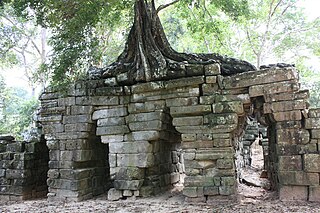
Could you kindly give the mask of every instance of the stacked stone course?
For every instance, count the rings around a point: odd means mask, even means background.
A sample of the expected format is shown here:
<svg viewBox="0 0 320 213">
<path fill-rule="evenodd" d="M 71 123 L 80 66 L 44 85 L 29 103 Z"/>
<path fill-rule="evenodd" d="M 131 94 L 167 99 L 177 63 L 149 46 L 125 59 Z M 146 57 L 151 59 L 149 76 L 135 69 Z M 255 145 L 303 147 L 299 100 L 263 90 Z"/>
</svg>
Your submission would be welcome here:
<svg viewBox="0 0 320 213">
<path fill-rule="evenodd" d="M 24 200 L 34 198 L 45 197 L 48 191 L 47 188 L 46 179 L 48 168 L 48 151 L 43 137 L 32 137 L 27 141 L 15 141 L 13 137 L 9 136 L 0 137 L 0 200 Z"/>
<path fill-rule="evenodd" d="M 247 116 L 256 116 L 258 121 L 268 126 L 268 150 L 267 157 L 269 177 L 275 189 L 279 190 L 281 199 L 319 201 L 320 193 L 319 172 L 320 110 L 308 110 L 308 92 L 300 90 L 297 71 L 292 67 L 267 69 L 227 76 L 221 76 L 218 64 L 196 65 L 188 68 L 186 73 L 175 79 L 167 77 L 163 80 L 126 85 L 126 74 L 106 79 L 82 81 L 78 82 L 63 93 L 48 89 L 41 97 L 41 121 L 49 150 L 49 167 L 47 184 L 49 188 L 48 200 L 82 200 L 108 191 L 108 199 L 113 200 L 134 196 L 148 196 L 167 189 L 177 183 L 184 183 L 183 193 L 188 200 L 213 202 L 218 199 L 228 199 L 235 195 L 237 187 L 235 160 L 235 145 L 245 127 Z"/>
</svg>

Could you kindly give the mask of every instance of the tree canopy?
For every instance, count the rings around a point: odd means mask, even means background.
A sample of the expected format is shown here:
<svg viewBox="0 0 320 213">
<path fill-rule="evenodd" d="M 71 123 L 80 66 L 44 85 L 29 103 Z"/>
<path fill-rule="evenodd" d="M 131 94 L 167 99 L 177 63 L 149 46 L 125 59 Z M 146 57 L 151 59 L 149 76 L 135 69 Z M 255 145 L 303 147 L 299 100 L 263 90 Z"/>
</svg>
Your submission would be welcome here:
<svg viewBox="0 0 320 213">
<path fill-rule="evenodd" d="M 50 46 L 54 49 L 49 61 L 42 68 L 53 71 L 53 82 L 60 82 L 67 77 L 77 76 L 82 68 L 86 69 L 90 65 L 98 65 L 103 57 L 103 49 L 102 45 L 104 33 L 107 29 L 115 29 L 119 26 L 123 25 L 123 37 L 128 36 L 128 28 L 130 23 L 134 22 L 133 17 L 134 6 L 139 2 L 148 5 L 155 5 L 153 0 L 144 1 L 140 0 L 121 0 L 123 1 L 97 0 L 93 1 L 89 0 L 63 0 L 48 0 L 44 1 L 38 0 L 20 0 L 16 1 L 10 0 L 4 0 L 3 2 L 10 5 L 14 10 L 16 15 L 28 19 L 34 19 L 38 24 L 51 30 Z M 225 14 L 234 20 L 240 19 L 248 14 L 248 6 L 246 0 L 227 0 L 229 1 L 215 0 L 210 1 L 202 0 L 181 0 L 168 3 L 160 0 L 156 10 L 156 16 L 159 11 L 174 2 L 178 8 L 185 8 L 191 5 L 197 7 L 209 4 L 218 12 Z"/>
</svg>

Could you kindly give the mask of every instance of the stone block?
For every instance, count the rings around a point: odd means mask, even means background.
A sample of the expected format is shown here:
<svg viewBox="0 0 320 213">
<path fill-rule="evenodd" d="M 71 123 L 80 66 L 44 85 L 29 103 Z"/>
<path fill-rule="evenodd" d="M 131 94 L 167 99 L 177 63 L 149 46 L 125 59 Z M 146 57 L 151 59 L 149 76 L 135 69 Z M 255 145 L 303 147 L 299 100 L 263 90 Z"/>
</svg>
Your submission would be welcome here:
<svg viewBox="0 0 320 213">
<path fill-rule="evenodd" d="M 210 195 L 208 196 L 218 195 L 219 193 L 219 187 L 215 186 L 207 186 L 202 188 L 204 188 L 204 195 L 207 195 L 205 196 Z"/>
<path fill-rule="evenodd" d="M 279 170 L 282 171 L 301 171 L 302 169 L 302 159 L 301 155 L 294 155 L 290 156 L 279 156 Z"/>
<path fill-rule="evenodd" d="M 183 87 L 190 86 L 199 85 L 205 82 L 204 77 L 202 76 L 196 76 L 194 77 L 189 77 L 185 78 L 177 79 L 170 80 L 165 82 L 165 88 L 168 89 L 178 88 Z"/>
<path fill-rule="evenodd" d="M 124 167 L 134 167 L 145 168 L 153 166 L 155 163 L 154 157 L 153 153 L 141 153 L 137 154 L 117 154 L 117 166 Z"/>
<path fill-rule="evenodd" d="M 208 125 L 198 126 L 180 126 L 176 127 L 176 129 L 179 133 L 186 134 L 214 134 L 229 133 L 236 129 L 237 128 L 237 124 L 223 124 L 217 125 L 219 124 L 214 125 L 210 125 L 206 124 Z M 219 122 L 225 122 L 224 118 L 220 121 L 219 119 Z"/>
<path fill-rule="evenodd" d="M 202 84 L 202 91 L 203 95 L 211 95 L 215 93 L 218 93 L 219 89 L 219 87 L 217 83 L 213 84 Z"/>
<path fill-rule="evenodd" d="M 217 168 L 222 169 L 230 169 L 234 168 L 234 163 L 233 159 L 218 159 L 216 163 L 217 164 Z"/>
<path fill-rule="evenodd" d="M 66 124 L 65 127 L 65 132 L 74 132 L 78 131 L 81 132 L 92 132 L 94 129 L 94 125 L 89 123 L 75 123 L 73 124 Z"/>
<path fill-rule="evenodd" d="M 309 109 L 308 116 L 311 118 L 319 118 L 320 116 L 320 109 Z"/>
<path fill-rule="evenodd" d="M 135 131 L 152 130 L 158 130 L 158 131 L 163 129 L 164 127 L 164 125 L 162 121 L 158 120 L 152 120 L 154 121 L 137 122 L 129 123 L 129 128 L 131 131 Z"/>
<path fill-rule="evenodd" d="M 132 137 L 134 141 L 155 141 L 159 139 L 160 139 L 160 132 L 158 131 L 138 131 L 136 132 L 132 132 Z"/>
<path fill-rule="evenodd" d="M 135 114 L 131 114 L 126 117 L 126 121 L 127 123 L 138 122 L 148 121 L 157 120 L 165 120 L 166 116 L 166 114 L 160 111 L 156 111 L 156 112 L 143 113 Z"/>
<path fill-rule="evenodd" d="M 119 103 L 119 97 L 117 96 L 86 96 L 84 97 L 76 97 L 76 105 L 80 105 L 87 106 L 87 105 L 92 106 L 117 106 Z"/>
<path fill-rule="evenodd" d="M 306 118 L 305 121 L 305 128 L 308 129 L 320 129 L 320 117 L 316 117 L 318 118 Z"/>
<path fill-rule="evenodd" d="M 184 141 L 195 141 L 197 139 L 197 135 L 195 134 L 181 134 L 181 140 Z"/>
<path fill-rule="evenodd" d="M 118 180 L 140 180 L 144 179 L 145 175 L 145 170 L 144 168 L 130 167 L 120 167 L 117 173 L 115 174 L 115 178 Z"/>
<path fill-rule="evenodd" d="M 196 160 L 209 160 L 226 159 L 233 159 L 234 153 L 234 151 L 232 147 L 228 148 L 214 148 L 210 150 L 198 150 L 196 153 Z"/>
<path fill-rule="evenodd" d="M 43 125 L 43 129 L 42 129 L 44 134 L 59 133 L 64 132 L 64 125 L 62 124 L 51 124 L 49 125 Z"/>
<path fill-rule="evenodd" d="M 320 139 L 320 129 L 311 129 L 311 138 L 314 139 Z"/>
<path fill-rule="evenodd" d="M 298 121 L 302 119 L 302 115 L 300 110 L 295 110 L 293 111 L 281 112 L 277 112 L 272 114 L 274 120 L 278 122 L 285 121 Z"/>
<path fill-rule="evenodd" d="M 104 109 L 95 111 L 92 116 L 92 119 L 95 120 L 102 119 L 102 118 L 119 117 L 128 115 L 127 107 L 118 107 L 116 108 Z"/>
<path fill-rule="evenodd" d="M 254 85 L 261 85 L 275 82 L 279 82 L 298 79 L 298 71 L 293 68 L 286 68 L 282 69 L 269 69 L 250 72 L 241 73 L 234 75 L 226 77 L 225 78 L 223 82 L 225 89 L 239 88 L 246 87 Z"/>
<path fill-rule="evenodd" d="M 197 115 L 201 115 L 208 114 L 212 112 L 212 108 L 211 105 L 195 105 L 197 106 L 193 106 L 175 107 L 170 107 L 170 113 L 172 117 L 190 116 Z"/>
<path fill-rule="evenodd" d="M 316 202 L 320 202 L 320 187 L 318 186 L 310 186 L 309 189 L 309 196 L 308 201 Z"/>
<path fill-rule="evenodd" d="M 210 126 L 222 125 L 231 124 L 237 124 L 238 122 L 238 115 L 235 113 L 224 113 L 222 114 L 213 114 L 205 115 L 204 118 L 204 124 L 206 124 Z"/>
<path fill-rule="evenodd" d="M 286 82 L 279 82 L 267 84 L 257 85 L 249 87 L 249 93 L 250 97 L 264 96 L 266 94 L 288 93 L 289 93 L 300 90 L 299 89 L 299 84 L 295 81 L 288 82 L 284 81 Z"/>
<path fill-rule="evenodd" d="M 166 106 L 170 107 L 181 106 L 188 106 L 197 105 L 198 103 L 198 97 L 187 97 L 185 98 L 181 98 L 167 99 L 166 102 Z"/>
<path fill-rule="evenodd" d="M 204 65 L 204 71 L 206 76 L 208 76 L 219 75 L 221 72 L 220 67 L 221 66 L 217 63 L 214 64 Z"/>
<path fill-rule="evenodd" d="M 143 180 L 114 180 L 114 187 L 119 190 L 139 190 L 141 187 L 143 183 Z"/>
<path fill-rule="evenodd" d="M 202 125 L 203 123 L 203 116 L 193 116 L 191 117 L 183 117 L 173 118 L 173 126 L 181 126 L 198 125 Z"/>
<path fill-rule="evenodd" d="M 276 112 L 290 111 L 295 110 L 301 110 L 306 108 L 306 101 L 304 100 L 294 100 L 290 101 L 284 101 L 268 103 L 264 103 L 263 106 L 263 110 L 265 114 Z"/>
<path fill-rule="evenodd" d="M 111 188 L 110 190 L 109 188 L 108 195 L 108 200 L 115 201 L 116 201 L 122 198 L 122 191 L 120 190 L 114 189 L 116 188 Z"/>
<path fill-rule="evenodd" d="M 277 136 L 276 136 L 278 144 L 279 143 L 298 144 L 308 144 L 310 140 L 310 134 L 308 130 L 302 129 L 278 129 L 277 132 Z"/>
<path fill-rule="evenodd" d="M 166 102 L 165 100 L 158 100 L 154 101 L 150 101 L 142 103 L 130 103 L 128 106 L 128 112 L 131 113 L 137 113 L 150 112 L 158 110 L 161 110 L 165 108 Z"/>
<path fill-rule="evenodd" d="M 279 178 L 280 184 L 285 185 L 290 185 L 307 186 L 312 185 L 314 186 L 319 185 L 319 174 L 317 173 L 310 173 L 302 171 L 279 171 L 278 176 L 279 174 Z"/>
<path fill-rule="evenodd" d="M 151 153 L 153 150 L 153 145 L 147 141 L 138 141 L 134 142 L 118 142 L 110 143 L 109 146 L 109 152 L 112 153 L 130 154 L 147 153 Z"/>
<path fill-rule="evenodd" d="M 205 79 L 205 83 L 209 84 L 213 84 L 217 83 L 217 77 L 215 76 L 206 76 Z"/>
<path fill-rule="evenodd" d="M 71 115 L 78 115 L 87 114 L 91 114 L 93 110 L 93 107 L 91 106 L 82 106 L 72 105 L 71 108 Z"/>
<path fill-rule="evenodd" d="M 304 170 L 307 172 L 313 172 L 320 173 L 320 155 L 318 154 L 305 154 L 303 160 L 304 158 Z"/>
<path fill-rule="evenodd" d="M 187 197 L 195 198 L 198 197 L 197 187 L 184 187 L 183 191 L 183 195 Z"/>
<path fill-rule="evenodd" d="M 307 201 L 308 197 L 308 187 L 306 186 L 280 186 L 279 193 L 279 199 L 282 201 Z"/>
<path fill-rule="evenodd" d="M 201 96 L 200 99 L 200 104 L 205 105 L 209 105 L 215 103 L 215 97 L 214 95 L 210 95 L 208 96 Z"/>
<path fill-rule="evenodd" d="M 240 101 L 235 101 L 231 102 L 224 102 L 216 103 L 212 104 L 213 109 L 213 113 L 231 113 L 233 112 L 239 114 L 237 115 L 242 115 L 244 112 L 243 103 Z"/>
<path fill-rule="evenodd" d="M 220 195 L 229 196 L 235 194 L 235 186 L 234 186 L 222 185 L 224 186 L 219 186 L 219 193 Z"/>
<path fill-rule="evenodd" d="M 75 104 L 75 97 L 68 97 L 64 98 L 59 98 L 58 101 L 58 106 L 63 106 L 61 107 L 70 106 L 74 106 Z"/>
<path fill-rule="evenodd" d="M 101 136 L 101 142 L 104 143 L 111 143 L 120 142 L 124 141 L 124 137 L 122 133 L 121 135 L 105 135 Z"/>
<path fill-rule="evenodd" d="M 109 126 L 97 127 L 96 134 L 96 135 L 100 136 L 107 135 L 116 135 L 128 133 L 130 132 L 129 128 L 125 125 L 122 125 L 118 126 Z"/>
<path fill-rule="evenodd" d="M 230 138 L 215 138 L 217 139 L 213 139 L 213 143 L 214 147 L 230 147 L 232 146 L 232 142 Z"/>
<path fill-rule="evenodd" d="M 300 128 L 301 130 L 302 126 L 300 119 L 299 121 L 285 121 L 277 122 L 276 125 L 276 129 L 298 129 Z"/>
<path fill-rule="evenodd" d="M 292 93 L 287 93 L 269 94 L 265 94 L 264 97 L 265 102 L 271 102 L 286 101 L 290 101 L 297 100 L 301 99 L 305 101 L 309 98 L 309 91 L 305 91 L 305 90 L 303 91 L 299 91 Z"/>
<path fill-rule="evenodd" d="M 124 125 L 125 123 L 125 118 L 123 117 L 109 117 L 111 118 L 99 119 L 98 118 L 97 125 L 98 126 L 115 126 Z"/>
<path fill-rule="evenodd" d="M 64 116 L 63 119 L 63 123 L 65 124 L 69 124 L 86 123 L 91 123 L 93 122 L 90 115 L 73 115 L 69 116 Z"/>
<path fill-rule="evenodd" d="M 199 64 L 185 64 L 186 70 L 186 75 L 189 76 L 195 76 L 204 75 L 204 70 L 203 65 Z"/>
</svg>

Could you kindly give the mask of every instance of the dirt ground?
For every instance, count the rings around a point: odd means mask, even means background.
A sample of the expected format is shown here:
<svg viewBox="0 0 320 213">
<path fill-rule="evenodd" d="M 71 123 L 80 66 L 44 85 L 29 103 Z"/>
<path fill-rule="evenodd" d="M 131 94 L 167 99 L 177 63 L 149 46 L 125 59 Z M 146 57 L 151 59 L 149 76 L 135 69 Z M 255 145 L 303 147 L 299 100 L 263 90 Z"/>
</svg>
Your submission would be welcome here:
<svg viewBox="0 0 320 213">
<path fill-rule="evenodd" d="M 278 200 L 275 194 L 258 187 L 251 187 L 241 184 L 239 187 L 239 192 L 238 201 L 234 202 L 213 202 L 209 204 L 205 203 L 196 203 L 186 202 L 181 194 L 182 193 L 172 193 L 168 192 L 154 197 L 146 198 L 133 198 L 125 200 L 115 201 L 108 201 L 104 195 L 93 199 L 81 202 L 71 202 L 67 203 L 59 202 L 49 202 L 45 199 L 15 202 L 11 201 L 10 202 L 0 201 L 0 212 L 69 212 L 74 212 L 78 213 L 87 212 L 127 213 L 144 212 L 170 213 L 179 212 L 183 213 L 204 212 L 216 212 L 227 213 L 231 212 L 242 213 L 253 213 L 257 212 L 262 213 L 268 213 L 273 212 L 282 213 L 286 212 L 313 213 L 320 212 L 320 203 L 302 202 L 282 202 Z M 245 194 L 249 192 L 251 194 Z"/>
</svg>

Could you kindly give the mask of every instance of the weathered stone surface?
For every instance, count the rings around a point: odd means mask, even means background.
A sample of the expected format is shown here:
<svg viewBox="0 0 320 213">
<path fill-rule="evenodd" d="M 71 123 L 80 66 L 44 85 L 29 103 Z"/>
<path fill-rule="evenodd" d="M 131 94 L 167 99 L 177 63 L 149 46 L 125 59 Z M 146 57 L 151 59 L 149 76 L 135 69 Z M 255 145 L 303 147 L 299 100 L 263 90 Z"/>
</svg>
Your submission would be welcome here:
<svg viewBox="0 0 320 213">
<path fill-rule="evenodd" d="M 218 84 L 202 84 L 202 91 L 203 95 L 211 95 L 215 93 L 219 93 L 219 88 Z"/>
<path fill-rule="evenodd" d="M 302 169 L 302 159 L 301 155 L 295 155 L 291 156 L 279 156 L 279 170 L 282 171 L 301 171 Z"/>
<path fill-rule="evenodd" d="M 198 160 L 215 160 L 224 158 L 226 159 L 230 158 L 233 159 L 234 151 L 232 148 L 232 147 L 228 148 L 215 148 L 211 150 L 200 150 L 196 152 L 196 156 L 195 159 Z"/>
<path fill-rule="evenodd" d="M 139 141 L 135 142 L 118 142 L 120 143 L 115 142 L 110 144 L 109 147 L 109 152 L 112 153 L 117 153 L 126 154 L 137 153 L 135 154 L 142 153 L 152 153 L 153 149 L 153 147 L 151 143 L 147 141 Z"/>
<path fill-rule="evenodd" d="M 204 67 L 205 75 L 211 76 L 212 75 L 217 75 L 221 73 L 220 66 L 217 62 L 216 64 L 212 64 L 206 65 Z"/>
<path fill-rule="evenodd" d="M 320 170 L 320 155 L 318 154 L 305 154 L 304 157 L 304 163 L 305 171 L 310 172 L 318 172 L 319 174 Z"/>
<path fill-rule="evenodd" d="M 133 140 L 138 141 L 155 141 L 159 139 L 160 139 L 160 135 L 159 131 L 140 131 L 136 132 L 132 132 L 132 136 Z"/>
<path fill-rule="evenodd" d="M 111 118 L 98 119 L 97 124 L 98 127 L 105 126 L 115 126 L 124 125 L 125 123 L 125 118 L 123 117 L 109 117 Z"/>
<path fill-rule="evenodd" d="M 165 108 L 165 105 L 166 101 L 164 100 L 159 100 L 155 101 L 151 101 L 142 103 L 133 103 L 129 104 L 128 108 L 128 112 L 131 113 L 136 113 L 151 112 L 157 110 L 161 110 Z"/>
<path fill-rule="evenodd" d="M 250 97 L 253 97 L 262 96 L 266 94 L 273 94 L 290 92 L 294 92 L 299 90 L 299 85 L 297 82 L 293 81 L 294 82 L 279 82 L 262 85 L 258 85 L 252 86 L 249 88 L 249 93 Z"/>
<path fill-rule="evenodd" d="M 264 94 L 265 103 L 266 102 L 273 102 L 286 101 L 300 100 L 307 100 L 309 97 L 309 91 L 307 91 L 303 90 L 305 91 L 300 91 L 292 93 L 287 93 L 269 94 Z"/>
<path fill-rule="evenodd" d="M 98 136 L 107 135 L 115 135 L 128 133 L 130 132 L 129 128 L 125 125 L 121 125 L 117 126 L 113 126 L 101 127 L 97 127 L 96 133 Z"/>
<path fill-rule="evenodd" d="M 279 174 L 279 178 L 280 184 L 287 185 L 292 185 L 305 186 L 312 185 L 314 186 L 319 185 L 319 174 L 315 173 L 311 173 L 300 171 L 279 171 L 278 176 Z"/>
<path fill-rule="evenodd" d="M 298 121 L 302 119 L 301 111 L 299 110 L 294 110 L 296 111 L 279 112 L 273 113 L 272 115 L 274 120 L 278 122 L 285 121 Z"/>
<path fill-rule="evenodd" d="M 143 180 L 115 180 L 114 182 L 114 186 L 116 189 L 123 190 L 139 190 L 141 187 L 143 183 Z"/>
<path fill-rule="evenodd" d="M 124 135 L 122 134 L 120 135 L 105 135 L 101 136 L 101 142 L 104 143 L 109 143 L 120 142 L 124 141 Z"/>
<path fill-rule="evenodd" d="M 131 114 L 126 117 L 126 121 L 127 123 L 140 122 L 148 121 L 159 120 L 165 120 L 166 116 L 166 114 L 160 111 L 156 111 L 156 112 L 143 113 L 135 114 Z"/>
<path fill-rule="evenodd" d="M 285 201 L 294 201 L 298 200 L 301 201 L 306 201 L 308 198 L 308 188 L 305 186 L 281 186 L 279 192 L 279 196 L 280 200 Z"/>
<path fill-rule="evenodd" d="M 154 161 L 154 157 L 153 153 L 141 153 L 137 154 L 118 154 L 117 157 L 117 165 L 121 167 L 133 167 L 144 168 L 153 166 L 155 162 Z"/>
<path fill-rule="evenodd" d="M 180 98 L 168 99 L 166 100 L 166 104 L 168 107 L 179 106 L 186 106 L 197 105 L 198 103 L 198 98 L 196 97 L 189 97 L 185 98 Z"/>
<path fill-rule="evenodd" d="M 309 189 L 309 199 L 307 200 L 314 202 L 319 202 L 320 200 L 320 187 L 318 186 L 310 186 Z"/>
<path fill-rule="evenodd" d="M 306 101 L 304 100 L 293 100 L 291 101 L 284 101 L 268 103 L 264 103 L 263 108 L 264 113 L 269 113 L 286 111 L 299 110 L 305 109 L 306 107 Z"/>
<path fill-rule="evenodd" d="M 98 110 L 93 113 L 92 118 L 94 120 L 106 118 L 115 117 L 125 116 L 129 113 L 128 112 L 126 107 L 117 107 L 119 108 L 114 108 L 108 109 Z"/>
<path fill-rule="evenodd" d="M 226 113 L 222 114 L 213 114 L 205 115 L 204 118 L 204 124 L 206 124 L 212 127 L 214 127 L 217 125 L 235 124 L 239 123 L 238 122 L 238 115 L 235 113 Z"/>
<path fill-rule="evenodd" d="M 312 129 L 311 132 L 311 138 L 314 139 L 320 139 L 320 129 Z"/>
<path fill-rule="evenodd" d="M 276 82 L 286 81 L 294 79 L 298 79 L 298 71 L 293 68 L 289 68 L 285 69 L 272 69 L 256 71 L 237 74 L 229 77 L 225 77 L 223 82 L 224 86 L 225 89 L 232 88 L 237 88 L 246 87 L 254 85 L 258 85 Z"/>
<path fill-rule="evenodd" d="M 200 115 L 207 114 L 212 112 L 212 108 L 211 105 L 196 105 L 198 106 L 193 106 L 175 107 L 170 107 L 170 113 L 172 117 L 190 116 L 195 115 Z"/>
<path fill-rule="evenodd" d="M 213 110 L 213 113 L 229 113 L 234 112 L 238 114 L 238 115 L 242 115 L 244 112 L 243 103 L 240 101 L 235 101 L 231 102 L 224 102 L 216 103 L 212 105 Z"/>
<path fill-rule="evenodd" d="M 305 144 L 309 143 L 310 139 L 310 134 L 308 130 L 304 129 L 278 129 L 277 132 L 277 142 L 280 143 L 299 144 Z"/>
<path fill-rule="evenodd" d="M 320 117 L 314 118 L 310 117 L 312 118 L 306 118 L 305 121 L 305 128 L 308 129 L 320 129 Z"/>
<path fill-rule="evenodd" d="M 196 125 L 203 125 L 203 116 L 191 116 L 193 117 L 188 117 L 174 118 L 173 121 L 173 125 L 176 126 L 186 126 L 193 125 L 191 126 Z"/>
<path fill-rule="evenodd" d="M 319 118 L 320 116 L 320 109 L 309 109 L 308 117 L 309 116 L 311 118 Z"/>
<path fill-rule="evenodd" d="M 151 121 L 139 122 L 129 123 L 129 128 L 131 131 L 135 131 L 152 130 L 162 130 L 164 126 L 163 122 L 162 122 L 158 120 L 155 120 Z"/>
<path fill-rule="evenodd" d="M 98 96 L 90 97 L 92 96 L 88 96 L 84 97 L 76 97 L 76 105 L 80 105 L 101 106 L 115 106 L 119 104 L 119 97 L 117 96 Z"/>
<path fill-rule="evenodd" d="M 108 192 L 108 200 L 115 201 L 120 199 L 121 197 L 122 199 L 122 191 L 120 190 L 114 189 L 116 188 L 111 188 Z"/>
</svg>

